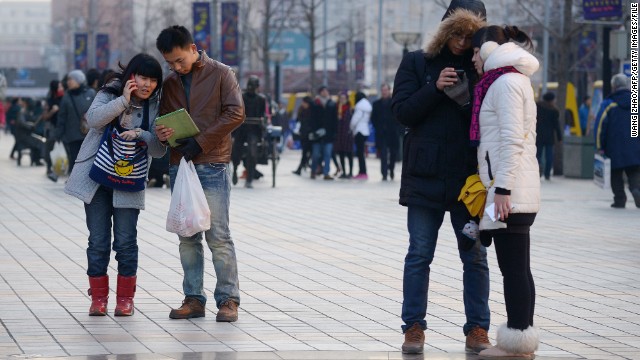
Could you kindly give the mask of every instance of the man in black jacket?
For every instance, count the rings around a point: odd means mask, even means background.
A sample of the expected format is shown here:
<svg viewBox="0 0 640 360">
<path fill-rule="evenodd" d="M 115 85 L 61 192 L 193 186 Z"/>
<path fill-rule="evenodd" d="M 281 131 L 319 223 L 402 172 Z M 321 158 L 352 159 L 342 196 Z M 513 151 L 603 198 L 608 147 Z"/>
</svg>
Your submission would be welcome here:
<svg viewBox="0 0 640 360">
<path fill-rule="evenodd" d="M 337 130 L 337 105 L 331 98 L 328 88 L 322 85 L 318 90 L 318 95 L 315 100 L 311 117 L 311 132 L 308 139 L 312 142 L 312 165 L 311 178 L 315 180 L 315 172 L 318 166 L 322 163 L 323 180 L 334 180 L 329 174 L 331 158 L 333 149 L 333 144 Z"/>
<path fill-rule="evenodd" d="M 386 83 L 381 85 L 381 98 L 375 101 L 372 105 L 371 121 L 374 127 L 375 131 L 376 146 L 380 155 L 382 180 L 387 181 L 387 174 L 393 180 L 395 175 L 394 171 L 398 153 L 400 134 L 402 128 L 399 123 L 395 121 L 391 108 L 391 93 L 390 86 Z"/>
<path fill-rule="evenodd" d="M 490 313 L 488 305 L 489 287 L 489 274 L 485 248 L 473 233 L 462 233 L 471 218 L 465 206 L 457 198 L 467 177 L 477 171 L 476 149 L 469 146 L 470 113 L 470 94 L 477 76 L 472 63 L 471 36 L 483 26 L 486 15 L 484 4 L 477 0 L 452 0 L 436 35 L 425 49 L 406 54 L 395 76 L 392 110 L 398 121 L 408 128 L 403 149 L 403 164 L 400 194 L 400 204 L 408 207 L 409 248 L 405 260 L 403 286 L 402 329 L 406 337 L 402 347 L 403 353 L 423 353 L 430 266 L 434 256 L 438 233 L 446 211 L 450 212 L 450 218 L 458 243 L 459 254 L 463 265 L 463 295 L 466 319 L 463 329 L 466 339 L 466 350 L 478 352 L 491 346 L 487 334 L 490 323 Z"/>
<path fill-rule="evenodd" d="M 233 132 L 233 137 L 232 158 L 233 168 L 232 181 L 234 185 L 237 183 L 237 168 L 242 158 L 247 172 L 245 183 L 245 188 L 253 188 L 252 182 L 256 177 L 257 171 L 256 167 L 258 160 L 258 144 L 261 140 L 263 136 L 263 127 L 266 126 L 266 110 L 267 112 L 266 98 L 258 92 L 260 86 L 259 77 L 251 75 L 247 81 L 246 91 L 242 95 L 245 108 L 245 113 L 246 117 L 244 123 Z"/>
<path fill-rule="evenodd" d="M 544 170 L 542 171 L 546 180 L 550 180 L 550 176 L 554 157 L 553 152 L 555 141 L 562 141 L 562 134 L 559 122 L 559 112 L 555 105 L 555 94 L 551 92 L 546 92 L 542 98 L 542 102 L 537 103 L 536 143 L 537 151 L 536 156 L 540 165 L 542 164 L 542 157 L 544 153 Z"/>
</svg>

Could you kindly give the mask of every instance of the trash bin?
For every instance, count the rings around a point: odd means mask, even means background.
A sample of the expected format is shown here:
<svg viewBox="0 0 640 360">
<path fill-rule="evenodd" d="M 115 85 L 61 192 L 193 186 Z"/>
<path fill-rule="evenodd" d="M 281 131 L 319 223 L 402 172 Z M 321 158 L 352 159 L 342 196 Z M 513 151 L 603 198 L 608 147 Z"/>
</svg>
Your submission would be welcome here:
<svg viewBox="0 0 640 360">
<path fill-rule="evenodd" d="M 570 135 L 563 138 L 563 173 L 565 177 L 591 179 L 593 178 L 593 170 L 595 147 L 594 140 L 592 136 L 583 137 Z"/>
</svg>

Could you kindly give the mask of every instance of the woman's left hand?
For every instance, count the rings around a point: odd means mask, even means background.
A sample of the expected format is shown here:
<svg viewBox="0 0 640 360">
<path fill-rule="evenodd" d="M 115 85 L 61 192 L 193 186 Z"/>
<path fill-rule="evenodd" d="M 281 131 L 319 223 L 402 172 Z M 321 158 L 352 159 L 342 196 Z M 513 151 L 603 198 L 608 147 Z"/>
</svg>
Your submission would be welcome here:
<svg viewBox="0 0 640 360">
<path fill-rule="evenodd" d="M 495 205 L 494 214 L 495 218 L 503 221 L 507 219 L 511 209 L 510 195 L 495 194 L 494 201 Z"/>
<path fill-rule="evenodd" d="M 138 138 L 138 134 L 136 130 L 128 130 L 121 133 L 120 132 L 120 137 L 128 141 L 134 140 Z"/>
</svg>

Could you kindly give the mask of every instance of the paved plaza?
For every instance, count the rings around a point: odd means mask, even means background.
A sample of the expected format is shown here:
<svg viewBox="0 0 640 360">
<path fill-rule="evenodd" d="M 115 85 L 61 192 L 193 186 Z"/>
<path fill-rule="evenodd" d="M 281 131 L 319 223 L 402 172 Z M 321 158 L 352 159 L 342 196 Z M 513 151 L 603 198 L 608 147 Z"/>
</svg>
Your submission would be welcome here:
<svg viewBox="0 0 640 360">
<path fill-rule="evenodd" d="M 368 157 L 369 181 L 310 180 L 308 172 L 299 177 L 291 173 L 300 158 L 297 151 L 284 151 L 278 169 L 277 188 L 271 187 L 269 166 L 258 167 L 268 176 L 254 183 L 254 190 L 235 185 L 231 197 L 231 227 L 239 264 L 241 299 L 238 323 L 216 323 L 213 296 L 215 275 L 211 261 L 206 262 L 205 288 L 209 296 L 206 317 L 189 320 L 171 320 L 168 315 L 171 308 L 179 306 L 183 298 L 177 236 L 165 231 L 165 220 L 170 198 L 169 189 L 147 189 L 146 208 L 140 215 L 138 238 L 140 255 L 134 317 L 89 317 L 85 253 L 88 235 L 82 202 L 63 193 L 64 178 L 56 184 L 46 178 L 42 167 L 18 166 L 8 157 L 13 138 L 0 134 L 0 358 L 93 359 L 143 360 L 159 359 L 478 359 L 464 352 L 461 264 L 450 223 L 445 219 L 431 273 L 427 338 L 424 357 L 403 357 L 399 349 L 403 339 L 400 329 L 403 260 L 407 249 L 406 208 L 398 205 L 399 179 L 382 183 L 377 159 Z M 611 209 L 612 193 L 599 189 L 589 180 L 556 177 L 542 183 L 542 208 L 532 229 L 532 267 L 537 293 L 535 321 L 542 335 L 537 359 L 640 359 L 640 212 L 629 199 L 626 209 Z M 506 320 L 500 275 L 493 246 L 490 249 L 492 327 L 489 335 L 494 342 L 497 326 Z M 115 304 L 116 261 L 112 260 L 109 273 L 112 277 L 109 312 Z"/>
</svg>

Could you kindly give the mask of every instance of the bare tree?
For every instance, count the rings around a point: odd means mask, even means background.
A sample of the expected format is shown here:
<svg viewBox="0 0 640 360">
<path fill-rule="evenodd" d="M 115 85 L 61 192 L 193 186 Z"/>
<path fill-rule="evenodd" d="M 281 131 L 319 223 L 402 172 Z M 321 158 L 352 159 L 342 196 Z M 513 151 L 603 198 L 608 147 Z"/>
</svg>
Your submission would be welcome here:
<svg viewBox="0 0 640 360">
<path fill-rule="evenodd" d="M 141 52 L 153 54 L 160 60 L 162 59 L 155 46 L 155 40 L 160 31 L 165 28 L 172 25 L 182 25 L 189 28 L 193 21 L 190 17 L 192 12 L 178 11 L 178 9 L 183 9 L 190 6 L 190 2 L 186 0 L 135 0 L 134 5 L 137 9 L 141 9 L 142 14 L 141 26 L 136 30 L 133 43 L 134 52 Z"/>
<path fill-rule="evenodd" d="M 268 92 L 272 92 L 272 81 L 270 65 L 269 53 L 275 46 L 285 28 L 291 27 L 289 23 L 296 16 L 294 10 L 296 4 L 294 0 L 263 0 L 262 7 L 257 10 L 261 21 L 260 28 L 247 28 L 251 33 L 252 42 L 258 45 L 253 49 L 257 49 L 256 53 L 257 57 L 262 64 L 264 79 L 264 90 Z"/>
<path fill-rule="evenodd" d="M 550 78 L 554 78 L 558 81 L 557 97 L 557 101 L 559 109 L 566 109 L 566 103 L 567 85 L 570 78 L 571 69 L 573 69 L 571 58 L 577 58 L 577 52 L 578 48 L 573 44 L 577 43 L 577 37 L 584 29 L 586 25 L 575 22 L 575 20 L 583 15 L 579 11 L 574 13 L 573 9 L 582 3 L 571 0 L 554 0 L 552 9 L 562 8 L 563 12 L 557 13 L 560 21 L 554 22 L 547 28 L 544 24 L 544 18 L 538 14 L 544 15 L 544 0 L 535 0 L 526 2 L 518 1 L 519 6 L 538 29 L 542 31 L 547 29 L 551 37 L 549 53 L 558 56 L 554 61 L 550 61 L 549 70 Z M 565 111 L 560 111 L 560 123 L 565 125 Z M 575 122 L 579 119 L 573 119 Z"/>
<path fill-rule="evenodd" d="M 316 41 L 339 29 L 339 26 L 335 26 L 324 31 L 318 31 L 318 12 L 320 8 L 326 0 L 299 0 L 302 14 L 302 20 L 298 26 L 298 28 L 310 39 L 310 89 L 315 91 L 317 82 L 315 64 L 318 57 L 333 48 L 335 46 L 328 46 L 329 48 L 316 49 Z"/>
</svg>

